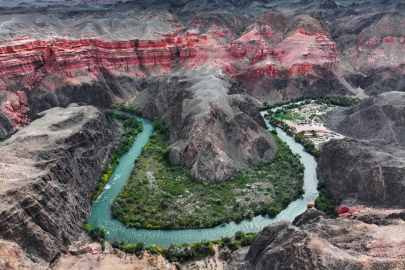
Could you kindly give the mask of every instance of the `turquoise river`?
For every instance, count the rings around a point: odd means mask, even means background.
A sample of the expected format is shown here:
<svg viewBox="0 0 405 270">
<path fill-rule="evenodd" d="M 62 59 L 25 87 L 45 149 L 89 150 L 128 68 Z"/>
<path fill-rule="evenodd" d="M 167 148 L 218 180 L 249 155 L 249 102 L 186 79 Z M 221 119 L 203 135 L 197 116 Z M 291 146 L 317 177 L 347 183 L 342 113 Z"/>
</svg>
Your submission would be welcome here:
<svg viewBox="0 0 405 270">
<path fill-rule="evenodd" d="M 204 240 L 215 240 L 225 236 L 233 236 L 236 231 L 253 232 L 258 231 L 271 223 L 283 220 L 287 220 L 291 221 L 298 215 L 306 210 L 308 202 L 314 201 L 318 194 L 317 188 L 316 161 L 312 156 L 305 152 L 302 146 L 294 141 L 295 140 L 277 127 L 277 131 L 280 138 L 288 144 L 293 152 L 297 153 L 301 156 L 300 160 L 305 165 L 304 180 L 304 187 L 305 193 L 303 197 L 293 202 L 284 210 L 274 218 L 259 216 L 243 221 L 238 224 L 231 222 L 223 226 L 218 226 L 213 228 L 203 229 L 167 230 L 150 230 L 131 228 L 127 227 L 116 219 L 112 218 L 110 206 L 123 188 L 128 180 L 133 169 L 135 160 L 141 152 L 142 147 L 146 144 L 153 130 L 153 126 L 151 122 L 142 118 L 143 130 L 137 137 L 134 144 L 127 153 L 122 156 L 120 162 L 103 191 L 92 206 L 91 213 L 88 223 L 93 226 L 100 226 L 106 228 L 108 231 L 106 238 L 111 241 L 116 240 L 131 243 L 145 242 L 148 245 L 154 245 L 166 248 L 172 243 L 179 244 L 186 242 L 190 244 Z M 268 124 L 270 130 L 275 128 Z"/>
</svg>

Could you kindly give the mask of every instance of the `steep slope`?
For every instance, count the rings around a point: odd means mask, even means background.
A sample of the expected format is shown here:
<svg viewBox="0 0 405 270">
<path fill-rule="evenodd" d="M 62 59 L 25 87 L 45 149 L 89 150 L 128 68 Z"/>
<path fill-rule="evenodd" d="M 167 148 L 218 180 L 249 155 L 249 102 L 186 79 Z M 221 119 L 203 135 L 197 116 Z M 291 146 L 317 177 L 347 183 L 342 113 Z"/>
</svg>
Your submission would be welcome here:
<svg viewBox="0 0 405 270">
<path fill-rule="evenodd" d="M 18 243 L 33 260 L 40 258 L 50 261 L 68 246 L 82 230 L 83 223 L 89 216 L 91 196 L 97 184 L 99 176 L 106 165 L 116 142 L 119 128 L 115 123 L 94 107 L 72 105 L 65 109 L 55 108 L 44 112 L 39 115 L 40 119 L 34 121 L 27 127 L 21 130 L 0 145 L 0 235 L 2 239 L 9 239 Z"/>
<path fill-rule="evenodd" d="M 389 92 L 373 97 L 367 99 L 355 106 L 348 108 L 336 110 L 326 118 L 326 125 L 333 130 L 350 137 L 365 140 L 373 140 L 382 141 L 386 144 L 393 144 L 405 147 L 405 93 L 401 92 Z"/>
<path fill-rule="evenodd" d="M 171 132 L 168 150 L 169 159 L 174 164 L 181 164 L 187 166 L 192 166 L 191 172 L 194 177 L 201 180 L 212 179 L 224 180 L 233 175 L 234 170 L 245 167 L 249 164 L 271 160 L 274 156 L 277 149 L 273 136 L 268 133 L 263 119 L 250 98 L 238 86 L 237 82 L 213 69 L 205 66 L 191 71 L 174 73 L 149 80 L 147 88 L 132 101 L 134 106 L 143 108 L 142 116 L 149 119 L 159 116 Z"/>
<path fill-rule="evenodd" d="M 324 145 L 322 154 L 317 167 L 318 179 L 326 184 L 328 190 L 338 199 L 355 198 L 364 203 L 403 206 L 405 205 L 404 197 L 405 189 L 404 185 L 405 161 L 405 132 L 404 128 L 405 110 L 405 92 L 390 92 L 366 99 L 354 107 L 337 110 L 326 118 L 326 122 L 328 127 L 342 134 L 352 137 L 339 141 L 332 141 Z"/>
<path fill-rule="evenodd" d="M 1 112 L 10 121 L 2 121 L 2 133 L 9 133 L 27 124 L 37 113 L 55 106 L 66 106 L 71 102 L 84 102 L 100 107 L 107 107 L 114 102 L 131 100 L 145 88 L 144 79 L 176 71 L 194 69 L 206 64 L 240 81 L 244 90 L 262 102 L 272 103 L 303 95 L 310 96 L 329 94 L 354 94 L 352 84 L 358 86 L 365 83 L 362 73 L 353 71 L 354 62 L 341 61 L 342 47 L 350 49 L 344 43 L 335 43 L 328 20 L 342 19 L 332 16 L 330 10 L 348 10 L 347 6 L 330 3 L 301 3 L 295 6 L 278 1 L 261 6 L 243 1 L 226 2 L 194 1 L 128 1 L 109 4 L 87 3 L 39 4 L 6 6 L 0 11 L 1 24 L 0 35 L 0 91 L 6 95 L 1 100 Z M 318 8 L 327 11 L 328 18 L 320 17 L 312 12 Z M 366 70 L 371 65 L 368 61 L 359 60 Z M 377 68 L 394 67 L 378 62 Z M 25 103 L 11 107 L 16 99 Z M 335 30 L 337 40 L 344 31 Z M 273 10 L 284 10 L 289 16 Z M 399 65 L 402 60 L 398 58 L 394 65 Z"/>
</svg>

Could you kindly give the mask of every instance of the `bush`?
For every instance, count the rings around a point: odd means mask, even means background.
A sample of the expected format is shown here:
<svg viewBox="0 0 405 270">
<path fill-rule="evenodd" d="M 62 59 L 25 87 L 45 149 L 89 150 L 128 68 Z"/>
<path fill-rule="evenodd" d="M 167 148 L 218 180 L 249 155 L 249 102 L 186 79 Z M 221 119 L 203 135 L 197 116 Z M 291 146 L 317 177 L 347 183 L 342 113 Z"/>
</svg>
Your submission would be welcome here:
<svg viewBox="0 0 405 270">
<path fill-rule="evenodd" d="M 234 237 L 235 237 L 236 240 L 240 240 L 245 236 L 244 232 L 240 230 L 241 231 L 238 231 L 236 232 Z"/>
<path fill-rule="evenodd" d="M 105 228 L 101 227 L 94 227 L 94 228 L 90 225 L 86 223 L 84 226 L 85 231 L 88 233 L 91 238 L 95 240 L 104 239 L 107 232 L 107 231 Z"/>
<path fill-rule="evenodd" d="M 255 240 L 258 236 L 259 233 L 249 233 L 245 234 L 241 242 L 242 246 L 250 246 Z"/>
<path fill-rule="evenodd" d="M 141 242 L 137 244 L 127 244 L 121 245 L 120 249 L 125 252 L 128 253 L 134 254 L 141 251 L 145 248 L 145 243 Z"/>
<path fill-rule="evenodd" d="M 233 260 L 234 254 L 233 256 L 232 251 L 226 248 L 224 249 L 220 252 L 220 258 L 224 260 L 225 261 L 229 261 Z"/>
<path fill-rule="evenodd" d="M 268 211 L 269 216 L 271 217 L 275 217 L 280 211 L 276 208 L 274 207 L 270 207 Z"/>
</svg>

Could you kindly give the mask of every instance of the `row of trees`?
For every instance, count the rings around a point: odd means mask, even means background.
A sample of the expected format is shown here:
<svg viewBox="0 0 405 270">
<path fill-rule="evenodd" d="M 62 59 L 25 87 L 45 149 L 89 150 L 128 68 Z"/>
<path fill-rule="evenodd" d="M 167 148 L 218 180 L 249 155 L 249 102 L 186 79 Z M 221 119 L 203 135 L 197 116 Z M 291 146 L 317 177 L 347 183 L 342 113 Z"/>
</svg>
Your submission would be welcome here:
<svg viewBox="0 0 405 270">
<path fill-rule="evenodd" d="M 348 107 L 356 104 L 361 100 L 358 98 L 354 98 L 341 95 L 328 95 L 320 97 L 304 97 L 306 96 L 301 97 L 293 98 L 287 101 L 281 102 L 277 102 L 271 105 L 265 102 L 262 107 L 258 107 L 260 111 L 264 111 L 275 108 L 279 107 L 286 106 L 284 109 L 289 109 L 296 108 L 294 103 L 301 102 L 305 104 L 309 104 L 313 101 L 319 104 L 325 104 L 344 107 Z M 286 105 L 291 105 L 287 106 Z"/>
<path fill-rule="evenodd" d="M 206 240 L 199 242 L 190 245 L 186 243 L 180 245 L 172 244 L 167 248 L 162 248 L 154 246 L 147 246 L 143 241 L 136 244 L 128 244 L 123 241 L 115 241 L 111 242 L 112 247 L 119 249 L 127 253 L 134 254 L 139 254 L 144 251 L 147 251 L 152 254 L 160 254 L 171 262 L 184 262 L 201 259 L 207 256 L 214 255 L 215 251 L 212 244 L 218 244 L 221 249 L 220 256 L 227 261 L 233 259 L 235 251 L 243 246 L 250 246 L 258 236 L 260 232 L 248 233 L 245 234 L 242 230 L 235 233 L 234 237 L 222 237 L 221 240 L 213 241 Z M 93 240 L 97 240 L 101 242 L 107 241 L 105 237 L 107 230 L 101 227 L 93 227 L 86 223 L 84 229 Z"/>
<path fill-rule="evenodd" d="M 141 108 L 137 108 L 132 106 L 128 106 L 124 104 L 113 104 L 109 107 L 112 109 L 120 110 L 126 112 L 128 112 L 134 114 L 138 116 L 141 116 L 142 114 L 142 110 Z"/>
</svg>

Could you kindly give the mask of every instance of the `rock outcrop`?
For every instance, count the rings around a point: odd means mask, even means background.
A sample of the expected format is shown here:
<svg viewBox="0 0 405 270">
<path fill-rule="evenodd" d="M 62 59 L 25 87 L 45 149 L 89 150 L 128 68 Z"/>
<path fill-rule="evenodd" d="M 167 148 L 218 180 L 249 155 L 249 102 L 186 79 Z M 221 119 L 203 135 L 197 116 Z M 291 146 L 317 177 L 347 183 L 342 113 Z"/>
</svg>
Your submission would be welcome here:
<svg viewBox="0 0 405 270">
<path fill-rule="evenodd" d="M 405 122 L 405 94 L 401 92 L 389 92 L 367 99 L 352 107 L 337 110 L 326 118 L 326 125 L 337 132 L 352 137 L 339 141 L 332 141 L 325 144 L 317 168 L 318 180 L 325 182 L 327 188 L 336 199 L 344 199 L 353 198 L 369 204 L 404 206 L 405 202 L 403 195 L 405 191 L 404 181 L 405 165 Z"/>
<path fill-rule="evenodd" d="M 328 191 L 337 199 L 341 200 L 351 198 L 370 204 L 388 205 L 395 206 L 405 206 L 404 194 L 405 190 L 404 182 L 405 168 L 405 151 L 372 143 L 364 142 L 347 138 L 340 141 L 333 141 L 326 143 L 323 147 L 322 155 L 318 162 L 317 171 L 318 179 L 324 182 Z"/>
<path fill-rule="evenodd" d="M 341 219 L 337 220 L 318 218 L 316 222 L 304 223 L 297 227 L 286 221 L 282 221 L 266 226 L 251 246 L 245 257 L 245 262 L 238 264 L 238 269 L 319 269 L 395 269 L 404 267 L 405 263 L 403 251 L 401 244 L 404 240 L 405 222 L 400 219 L 392 219 L 384 225 L 367 224 L 357 220 Z"/>
<path fill-rule="evenodd" d="M 106 165 L 114 149 L 119 133 L 119 127 L 96 108 L 91 106 L 79 106 L 74 104 L 66 108 L 54 108 L 37 115 L 38 119 L 25 128 L 21 130 L 0 145 L 0 237 L 5 240 L 12 240 L 19 244 L 31 259 L 37 262 L 40 258 L 50 261 L 57 257 L 82 230 L 84 222 L 87 218 L 90 210 L 91 196 L 98 182 L 99 176 Z"/>
<path fill-rule="evenodd" d="M 160 255 L 153 255 L 145 251 L 137 257 L 135 254 L 129 254 L 114 248 L 107 242 L 102 244 L 95 242 L 89 243 L 81 243 L 81 245 L 76 245 L 72 247 L 54 263 L 52 269 L 58 270 L 71 269 L 105 269 L 130 270 L 134 269 L 157 270 L 181 270 L 181 266 L 176 263 L 169 263 L 165 258 Z"/>
<path fill-rule="evenodd" d="M 212 68 L 202 67 L 201 68 L 185 72 L 174 73 L 148 81 L 148 88 L 135 98 L 133 104 L 137 107 L 143 107 L 142 116 L 149 119 L 159 117 L 171 131 L 168 152 L 169 159 L 174 164 L 181 164 L 187 167 L 192 166 L 191 172 L 194 177 L 201 180 L 223 180 L 231 177 L 236 169 L 244 168 L 249 164 L 271 160 L 274 156 L 277 149 L 273 136 L 268 133 L 263 119 L 252 101 L 238 86 L 237 82 Z"/>
<path fill-rule="evenodd" d="M 405 147 L 405 92 L 388 92 L 365 100 L 353 107 L 336 110 L 326 117 L 325 121 L 327 127 L 344 135 L 361 140 L 374 141 L 386 145 L 393 145 L 401 147 Z"/>
</svg>

